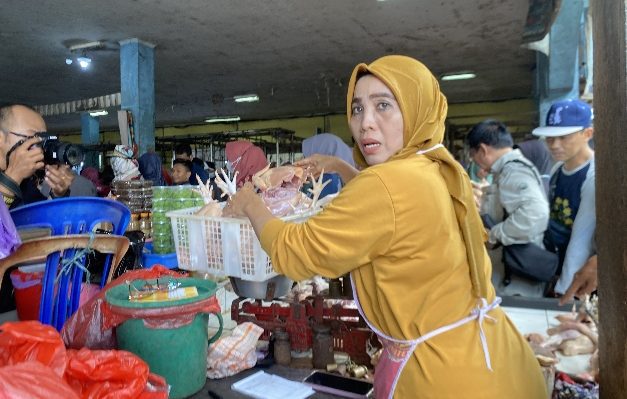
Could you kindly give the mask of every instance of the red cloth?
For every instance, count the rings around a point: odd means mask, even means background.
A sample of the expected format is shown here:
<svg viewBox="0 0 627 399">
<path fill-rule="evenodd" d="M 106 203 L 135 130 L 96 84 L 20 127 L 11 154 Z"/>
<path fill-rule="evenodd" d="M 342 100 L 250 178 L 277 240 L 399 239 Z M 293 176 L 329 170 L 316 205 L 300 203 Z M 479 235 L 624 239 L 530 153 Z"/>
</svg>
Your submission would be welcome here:
<svg viewBox="0 0 627 399">
<path fill-rule="evenodd" d="M 236 184 L 240 188 L 245 182 L 250 181 L 253 175 L 264 168 L 268 163 L 266 156 L 262 149 L 247 141 L 234 141 L 226 143 L 225 151 L 227 160 L 234 165 L 234 171 L 238 172 Z"/>
</svg>

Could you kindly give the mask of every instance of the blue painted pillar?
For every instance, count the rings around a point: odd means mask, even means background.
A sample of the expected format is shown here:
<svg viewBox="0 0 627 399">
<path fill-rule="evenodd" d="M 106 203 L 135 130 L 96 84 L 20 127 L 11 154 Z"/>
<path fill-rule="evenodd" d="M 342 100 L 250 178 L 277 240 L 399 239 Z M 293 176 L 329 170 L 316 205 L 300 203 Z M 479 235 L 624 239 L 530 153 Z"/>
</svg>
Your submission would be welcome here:
<svg viewBox="0 0 627 399">
<path fill-rule="evenodd" d="M 99 143 L 99 119 L 91 116 L 86 112 L 81 114 L 81 142 L 86 145 L 97 144 Z M 84 166 L 91 166 L 99 168 L 98 159 L 98 153 L 90 151 L 86 153 L 84 164 Z"/>
<path fill-rule="evenodd" d="M 540 126 L 545 125 L 546 117 L 551 104 L 555 101 L 568 98 L 579 98 L 579 57 L 578 50 L 580 42 L 584 4 L 584 0 L 570 0 L 561 2 L 559 13 L 552 26 L 549 35 L 549 56 L 539 52 L 536 53 L 537 65 L 537 80 Z"/>
<path fill-rule="evenodd" d="M 139 156 L 149 149 L 154 149 L 155 143 L 154 133 L 155 127 L 155 102 L 154 79 L 154 45 L 134 38 L 120 41 L 121 106 L 122 110 L 131 110 L 133 117 L 134 135 L 139 148 Z"/>
</svg>

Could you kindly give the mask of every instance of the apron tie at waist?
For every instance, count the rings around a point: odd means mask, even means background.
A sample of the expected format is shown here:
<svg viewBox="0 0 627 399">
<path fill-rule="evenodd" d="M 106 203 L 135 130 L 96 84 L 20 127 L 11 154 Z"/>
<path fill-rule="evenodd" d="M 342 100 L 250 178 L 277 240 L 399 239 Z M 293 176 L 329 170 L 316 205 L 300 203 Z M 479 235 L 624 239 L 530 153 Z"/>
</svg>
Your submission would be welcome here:
<svg viewBox="0 0 627 399">
<path fill-rule="evenodd" d="M 492 372 L 491 361 L 486 337 L 483 328 L 483 321 L 487 319 L 492 322 L 496 322 L 496 319 L 486 314 L 495 308 L 499 305 L 501 301 L 501 297 L 496 297 L 492 303 L 488 305 L 486 298 L 481 298 L 481 304 L 476 307 L 471 313 L 472 317 L 477 319 L 479 326 L 480 338 L 483 351 L 487 367 Z"/>
</svg>

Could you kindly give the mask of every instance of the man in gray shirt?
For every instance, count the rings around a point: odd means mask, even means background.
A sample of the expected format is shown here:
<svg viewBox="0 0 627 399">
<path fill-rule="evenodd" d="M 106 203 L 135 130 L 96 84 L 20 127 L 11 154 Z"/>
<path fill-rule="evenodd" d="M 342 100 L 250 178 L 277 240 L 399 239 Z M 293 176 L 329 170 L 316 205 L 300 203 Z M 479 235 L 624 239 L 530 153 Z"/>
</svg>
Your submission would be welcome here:
<svg viewBox="0 0 627 399">
<path fill-rule="evenodd" d="M 548 202 L 543 187 L 542 180 L 535 166 L 517 149 L 513 149 L 513 138 L 504 124 L 495 120 L 486 120 L 473 127 L 466 138 L 472 159 L 483 169 L 492 173 L 494 177 L 493 185 L 483 188 L 483 196 L 479 202 L 481 214 L 487 214 L 495 223 L 488 231 L 488 247 L 495 248 L 499 244 L 504 245 L 533 243 L 542 247 L 544 234 L 548 224 L 549 216 Z M 539 297 L 543 295 L 544 283 L 539 283 L 514 276 L 511 283 L 507 286 L 502 283 L 504 272 L 500 252 L 491 254 L 493 261 L 493 284 L 502 295 L 522 295 Z"/>
</svg>

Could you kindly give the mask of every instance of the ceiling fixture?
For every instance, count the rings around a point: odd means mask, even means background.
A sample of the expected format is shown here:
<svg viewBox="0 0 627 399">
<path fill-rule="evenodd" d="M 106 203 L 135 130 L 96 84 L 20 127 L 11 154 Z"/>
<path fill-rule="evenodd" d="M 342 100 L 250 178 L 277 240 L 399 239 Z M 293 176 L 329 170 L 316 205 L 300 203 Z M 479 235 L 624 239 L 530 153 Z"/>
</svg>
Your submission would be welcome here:
<svg viewBox="0 0 627 399">
<path fill-rule="evenodd" d="M 463 80 L 468 79 L 472 79 L 476 77 L 476 74 L 472 72 L 468 71 L 464 71 L 462 72 L 457 72 L 447 73 L 441 76 L 441 80 L 444 81 Z"/>
<path fill-rule="evenodd" d="M 91 58 L 88 57 L 84 55 L 82 56 L 76 58 L 76 59 L 79 65 L 82 69 L 87 69 L 90 65 L 92 61 Z"/>
<path fill-rule="evenodd" d="M 108 111 L 103 109 L 104 110 L 99 110 L 89 111 L 89 115 L 93 117 L 101 116 L 105 116 L 108 115 Z"/>
<path fill-rule="evenodd" d="M 86 42 L 67 46 L 67 48 L 72 55 L 72 56 L 66 58 L 64 62 L 68 65 L 72 65 L 76 61 L 82 70 L 88 69 L 91 64 L 92 60 L 89 56 L 86 55 L 87 50 L 96 50 L 103 49 L 105 45 L 103 41 L 95 41 L 91 42 Z"/>
<path fill-rule="evenodd" d="M 238 116 L 222 116 L 220 117 L 209 117 L 205 119 L 206 124 L 207 123 L 211 123 L 230 122 L 235 122 L 240 121 L 240 117 Z"/>
<path fill-rule="evenodd" d="M 238 95 L 233 97 L 234 101 L 239 103 L 246 102 L 258 102 L 260 97 L 256 94 L 247 94 L 245 95 Z"/>
<path fill-rule="evenodd" d="M 83 51 L 89 49 L 93 50 L 95 49 L 99 49 L 103 47 L 104 47 L 104 43 L 101 41 L 95 41 L 91 42 L 86 42 L 72 45 L 67 47 L 70 52 L 75 52 L 81 50 Z"/>
</svg>

